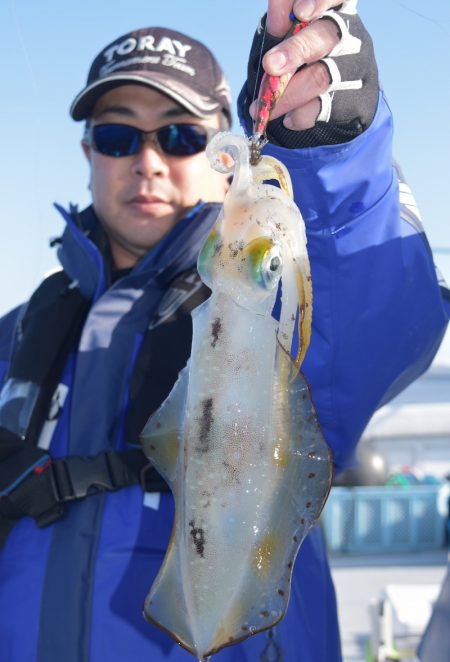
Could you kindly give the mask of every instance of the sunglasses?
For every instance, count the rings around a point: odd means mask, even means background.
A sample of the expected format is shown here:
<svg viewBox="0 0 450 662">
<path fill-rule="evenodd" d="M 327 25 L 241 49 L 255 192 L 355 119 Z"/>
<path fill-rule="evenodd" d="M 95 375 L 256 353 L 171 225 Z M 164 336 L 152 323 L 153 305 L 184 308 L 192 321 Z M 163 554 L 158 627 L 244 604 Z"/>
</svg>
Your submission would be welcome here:
<svg viewBox="0 0 450 662">
<path fill-rule="evenodd" d="M 172 124 L 164 126 L 152 131 L 143 131 L 135 127 L 124 124 L 110 124 L 100 124 L 87 128 L 83 140 L 88 145 L 101 154 L 117 158 L 134 155 L 138 153 L 144 142 L 150 142 L 165 155 L 181 157 L 190 156 L 204 151 L 208 142 L 219 130 L 195 124 Z"/>
</svg>

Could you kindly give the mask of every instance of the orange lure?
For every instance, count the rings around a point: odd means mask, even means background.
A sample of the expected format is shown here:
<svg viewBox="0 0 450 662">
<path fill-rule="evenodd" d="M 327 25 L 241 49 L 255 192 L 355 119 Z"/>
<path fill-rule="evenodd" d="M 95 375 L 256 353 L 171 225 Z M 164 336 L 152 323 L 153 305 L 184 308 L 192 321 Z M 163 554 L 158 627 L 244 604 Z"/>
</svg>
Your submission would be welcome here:
<svg viewBox="0 0 450 662">
<path fill-rule="evenodd" d="M 260 151 L 267 141 L 265 136 L 267 125 L 269 121 L 271 113 L 284 91 L 293 74 L 289 73 L 279 76 L 271 76 L 264 72 L 261 82 L 258 100 L 257 113 L 253 128 L 253 134 L 251 142 L 251 163 L 256 164 L 260 158 Z M 307 26 L 308 22 L 299 20 L 294 18 L 292 26 L 286 34 L 284 39 L 291 37 Z M 291 19 L 294 17 L 291 13 Z"/>
</svg>

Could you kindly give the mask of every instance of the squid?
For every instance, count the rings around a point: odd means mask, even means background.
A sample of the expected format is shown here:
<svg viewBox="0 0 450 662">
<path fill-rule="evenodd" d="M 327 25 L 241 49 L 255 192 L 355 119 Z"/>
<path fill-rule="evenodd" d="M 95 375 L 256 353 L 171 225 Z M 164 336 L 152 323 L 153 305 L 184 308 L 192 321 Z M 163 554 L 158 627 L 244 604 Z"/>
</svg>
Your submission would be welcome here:
<svg viewBox="0 0 450 662">
<path fill-rule="evenodd" d="M 235 172 L 218 219 L 199 254 L 198 274 L 211 291 L 210 298 L 192 312 L 193 332 L 191 357 L 164 403 L 149 419 L 141 435 L 144 452 L 168 483 L 175 498 L 175 515 L 171 539 L 161 568 L 145 601 L 144 614 L 147 621 L 162 628 L 199 660 L 207 660 L 221 649 L 274 626 L 284 615 L 288 605 L 293 564 L 302 541 L 316 522 L 328 495 L 332 478 L 332 459 L 321 431 L 309 388 L 300 370 L 311 337 L 312 289 L 304 223 L 293 198 L 290 175 L 280 161 L 264 155 L 255 167 L 250 164 L 251 145 L 247 138 L 219 132 L 208 145 L 207 154 L 213 167 L 222 172 Z M 281 291 L 281 311 L 278 320 L 272 313 Z"/>
</svg>

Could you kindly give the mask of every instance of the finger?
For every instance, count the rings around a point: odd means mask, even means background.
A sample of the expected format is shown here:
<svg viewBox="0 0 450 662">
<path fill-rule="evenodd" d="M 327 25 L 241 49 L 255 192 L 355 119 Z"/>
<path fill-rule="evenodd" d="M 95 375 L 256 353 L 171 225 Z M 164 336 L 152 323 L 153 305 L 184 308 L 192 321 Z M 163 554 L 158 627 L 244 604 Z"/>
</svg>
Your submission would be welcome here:
<svg viewBox="0 0 450 662">
<path fill-rule="evenodd" d="M 283 37 L 287 32 L 291 26 L 292 22 L 289 17 L 292 10 L 292 0 L 268 0 L 268 4 L 266 26 L 267 31 L 274 37 Z"/>
<path fill-rule="evenodd" d="M 266 72 L 270 75 L 280 76 L 286 73 L 294 73 L 301 65 L 316 62 L 331 52 L 340 41 L 340 33 L 334 21 L 323 20 L 315 22 L 290 38 L 282 42 L 267 52 L 263 59 L 263 65 Z"/>
<path fill-rule="evenodd" d="M 301 108 L 298 108 L 287 115 L 284 119 L 283 123 L 286 128 L 296 131 L 301 131 L 312 128 L 315 126 L 316 121 L 321 109 L 321 102 L 317 97 Z"/>
<path fill-rule="evenodd" d="M 323 15 L 323 13 L 343 3 L 335 0 L 297 0 L 293 6 L 293 12 L 298 19 L 306 21 L 311 21 L 316 19 Z"/>
<path fill-rule="evenodd" d="M 282 96 L 278 101 L 270 115 L 271 120 L 275 119 L 283 115 L 290 113 L 296 109 L 303 107 L 314 99 L 327 92 L 331 82 L 331 77 L 328 67 L 322 61 L 301 69 L 297 74 L 295 74 L 287 86 Z M 250 116 L 255 119 L 259 103 L 256 99 L 251 105 L 249 109 Z"/>
<path fill-rule="evenodd" d="M 298 108 L 302 108 L 313 100 L 326 92 L 329 88 L 331 81 L 330 73 L 328 68 L 322 61 L 301 69 L 291 80 L 271 113 L 270 118 L 272 120 L 296 110 Z"/>
<path fill-rule="evenodd" d="M 292 10 L 296 17 L 302 20 L 312 20 L 319 17 L 326 11 L 340 4 L 337 0 L 298 0 L 293 5 L 292 0 L 268 0 L 268 5 L 266 27 L 267 31 L 272 35 L 276 37 L 282 37 L 287 33 L 292 24 L 290 16 Z"/>
</svg>

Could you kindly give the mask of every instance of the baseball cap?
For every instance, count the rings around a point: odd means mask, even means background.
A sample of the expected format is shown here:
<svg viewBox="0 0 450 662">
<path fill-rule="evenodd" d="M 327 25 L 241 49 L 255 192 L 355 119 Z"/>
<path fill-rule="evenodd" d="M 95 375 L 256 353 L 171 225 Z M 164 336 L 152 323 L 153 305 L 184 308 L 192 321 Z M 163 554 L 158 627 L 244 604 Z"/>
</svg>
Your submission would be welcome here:
<svg viewBox="0 0 450 662">
<path fill-rule="evenodd" d="M 163 27 L 149 27 L 130 32 L 116 39 L 97 55 L 92 64 L 89 72 L 86 86 L 75 98 L 70 109 L 71 117 L 77 121 L 88 118 L 98 98 L 115 87 L 126 84 L 138 84 L 147 85 L 171 97 L 195 116 L 204 118 L 223 111 L 231 122 L 231 98 L 230 89 L 220 66 L 214 56 L 204 44 L 182 33 Z"/>
</svg>

